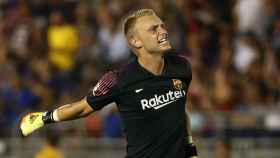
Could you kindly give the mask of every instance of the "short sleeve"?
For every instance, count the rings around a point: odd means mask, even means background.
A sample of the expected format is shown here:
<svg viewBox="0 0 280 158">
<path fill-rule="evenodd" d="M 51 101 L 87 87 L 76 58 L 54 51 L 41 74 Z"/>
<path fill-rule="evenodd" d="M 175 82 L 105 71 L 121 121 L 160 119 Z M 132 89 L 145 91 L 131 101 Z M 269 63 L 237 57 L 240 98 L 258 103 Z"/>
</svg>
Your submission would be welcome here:
<svg viewBox="0 0 280 158">
<path fill-rule="evenodd" d="M 118 78 L 117 74 L 118 73 L 114 71 L 110 71 L 101 77 L 101 78 L 94 87 L 89 93 L 86 97 L 86 99 L 89 105 L 95 110 L 99 110 L 103 108 L 105 106 L 113 102 L 114 102 L 117 97 L 117 92 L 116 87 Z"/>
<path fill-rule="evenodd" d="M 178 55 L 179 61 L 181 61 L 183 65 L 183 69 L 184 75 L 187 81 L 190 82 L 192 79 L 192 69 L 191 64 L 187 58 L 187 57 L 182 55 Z"/>
</svg>

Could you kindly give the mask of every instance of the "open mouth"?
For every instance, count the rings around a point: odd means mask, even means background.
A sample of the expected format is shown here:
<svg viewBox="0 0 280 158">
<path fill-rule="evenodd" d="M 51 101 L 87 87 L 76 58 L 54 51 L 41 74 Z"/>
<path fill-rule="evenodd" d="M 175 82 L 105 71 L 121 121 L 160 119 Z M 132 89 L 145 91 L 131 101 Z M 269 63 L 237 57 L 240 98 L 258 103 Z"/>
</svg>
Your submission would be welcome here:
<svg viewBox="0 0 280 158">
<path fill-rule="evenodd" d="M 164 37 L 159 40 L 158 41 L 159 44 L 165 44 L 169 42 L 168 39 L 168 37 L 166 33 L 164 36 L 162 36 Z"/>
</svg>

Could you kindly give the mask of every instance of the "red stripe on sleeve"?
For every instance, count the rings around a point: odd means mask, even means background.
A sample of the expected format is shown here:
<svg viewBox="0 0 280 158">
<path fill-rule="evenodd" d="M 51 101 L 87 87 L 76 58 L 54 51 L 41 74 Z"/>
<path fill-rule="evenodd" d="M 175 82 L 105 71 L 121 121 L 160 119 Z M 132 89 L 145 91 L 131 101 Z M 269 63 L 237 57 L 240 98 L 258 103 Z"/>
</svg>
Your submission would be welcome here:
<svg viewBox="0 0 280 158">
<path fill-rule="evenodd" d="M 110 90 L 117 82 L 117 73 L 113 71 L 111 71 L 107 73 L 101 77 L 101 78 L 93 89 L 93 94 L 94 96 L 98 96 L 107 94 Z"/>
</svg>

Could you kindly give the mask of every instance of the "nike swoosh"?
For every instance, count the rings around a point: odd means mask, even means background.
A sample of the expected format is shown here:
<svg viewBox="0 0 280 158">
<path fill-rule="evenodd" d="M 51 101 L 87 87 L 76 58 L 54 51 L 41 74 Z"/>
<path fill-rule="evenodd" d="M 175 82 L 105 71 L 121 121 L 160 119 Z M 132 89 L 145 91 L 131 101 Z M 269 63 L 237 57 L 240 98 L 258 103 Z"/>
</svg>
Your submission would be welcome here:
<svg viewBox="0 0 280 158">
<path fill-rule="evenodd" d="M 178 100 L 178 99 L 171 101 L 160 105 L 153 108 L 155 109 L 156 109 L 156 110 L 165 106 L 174 102 Z"/>
<path fill-rule="evenodd" d="M 139 89 L 135 90 L 136 93 L 138 93 L 142 91 L 144 89 Z"/>
</svg>

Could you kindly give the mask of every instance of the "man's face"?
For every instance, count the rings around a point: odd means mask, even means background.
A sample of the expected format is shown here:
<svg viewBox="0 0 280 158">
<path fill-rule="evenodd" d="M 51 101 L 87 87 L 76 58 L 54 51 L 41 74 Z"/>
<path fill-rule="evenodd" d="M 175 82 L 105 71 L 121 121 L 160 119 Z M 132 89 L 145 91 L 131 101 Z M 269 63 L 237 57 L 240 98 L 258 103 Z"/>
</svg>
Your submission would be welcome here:
<svg viewBox="0 0 280 158">
<path fill-rule="evenodd" d="M 165 25 L 158 16 L 154 15 L 150 15 L 152 16 L 144 16 L 137 19 L 135 26 L 135 35 L 137 38 L 142 44 L 142 48 L 151 53 L 163 53 L 171 49 L 171 47 L 170 43 L 168 39 L 168 34 Z"/>
</svg>

